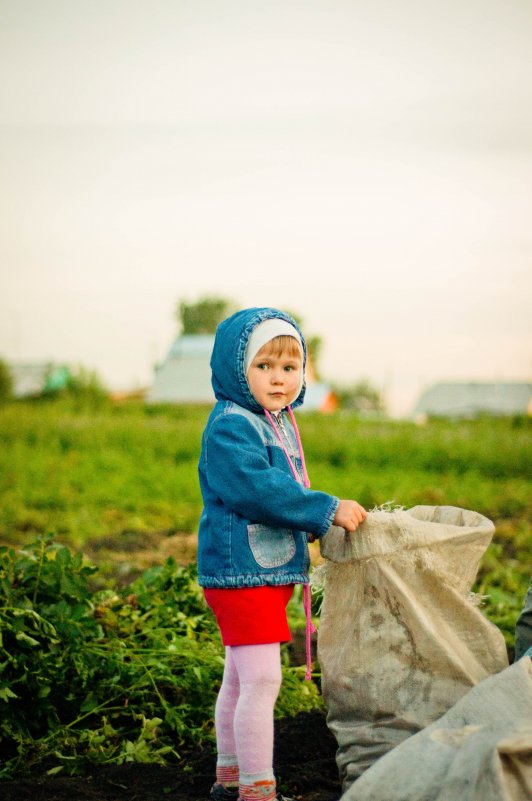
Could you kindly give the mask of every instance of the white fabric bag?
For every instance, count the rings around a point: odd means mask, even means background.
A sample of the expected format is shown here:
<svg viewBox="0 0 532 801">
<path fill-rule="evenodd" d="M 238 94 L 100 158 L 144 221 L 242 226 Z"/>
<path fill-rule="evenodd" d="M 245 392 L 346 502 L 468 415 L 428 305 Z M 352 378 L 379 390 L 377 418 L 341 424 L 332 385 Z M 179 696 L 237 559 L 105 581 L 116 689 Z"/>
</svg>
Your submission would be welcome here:
<svg viewBox="0 0 532 801">
<path fill-rule="evenodd" d="M 341 801 L 530 801 L 532 797 L 532 660 L 527 656 L 497 675 L 490 677 L 473 688 L 440 719 L 403 743 L 382 758 L 348 789 Z"/>
<path fill-rule="evenodd" d="M 324 596 L 318 638 L 318 654 L 322 675 L 322 687 L 327 713 L 327 722 L 338 742 L 337 762 L 344 790 L 381 756 L 440 717 L 474 685 L 509 665 L 503 636 L 472 602 L 470 592 L 481 557 L 494 534 L 493 522 L 475 512 L 447 506 L 417 506 L 407 511 L 372 512 L 353 535 L 334 526 L 321 541 L 321 551 L 326 560 Z"/>
</svg>

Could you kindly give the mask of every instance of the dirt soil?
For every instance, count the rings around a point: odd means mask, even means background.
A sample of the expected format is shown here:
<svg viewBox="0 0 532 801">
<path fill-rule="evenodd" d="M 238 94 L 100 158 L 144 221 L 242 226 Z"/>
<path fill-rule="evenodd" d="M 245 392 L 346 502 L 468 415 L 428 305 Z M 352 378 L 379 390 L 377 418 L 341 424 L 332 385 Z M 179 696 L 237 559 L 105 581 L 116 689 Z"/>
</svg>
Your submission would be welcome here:
<svg viewBox="0 0 532 801">
<path fill-rule="evenodd" d="M 211 748 L 185 754 L 180 765 L 165 767 L 149 764 L 133 764 L 99 767 L 86 777 L 39 777 L 0 782 L 0 798 L 4 801 L 207 801 L 214 774 L 215 754 Z M 335 760 L 336 742 L 326 726 L 324 713 L 312 712 L 276 721 L 274 766 L 279 788 L 285 795 L 298 801 L 338 801 L 341 791 Z"/>
</svg>

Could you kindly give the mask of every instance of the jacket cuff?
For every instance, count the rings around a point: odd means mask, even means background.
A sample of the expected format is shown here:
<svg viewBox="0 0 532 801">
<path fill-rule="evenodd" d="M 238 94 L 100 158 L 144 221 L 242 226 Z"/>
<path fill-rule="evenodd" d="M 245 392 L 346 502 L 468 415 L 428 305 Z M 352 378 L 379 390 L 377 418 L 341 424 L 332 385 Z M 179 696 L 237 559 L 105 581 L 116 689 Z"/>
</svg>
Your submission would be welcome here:
<svg viewBox="0 0 532 801">
<path fill-rule="evenodd" d="M 326 534 L 329 529 L 333 524 L 333 521 L 340 502 L 338 497 L 333 497 L 331 504 L 329 508 L 323 525 L 320 529 L 317 535 L 320 538 Z"/>
</svg>

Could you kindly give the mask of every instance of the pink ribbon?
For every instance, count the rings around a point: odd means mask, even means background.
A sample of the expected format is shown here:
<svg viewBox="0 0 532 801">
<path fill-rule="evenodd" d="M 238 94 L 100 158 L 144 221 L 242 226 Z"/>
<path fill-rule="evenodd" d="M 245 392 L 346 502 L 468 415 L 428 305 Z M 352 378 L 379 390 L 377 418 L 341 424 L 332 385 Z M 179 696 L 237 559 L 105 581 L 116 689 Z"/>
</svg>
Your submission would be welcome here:
<svg viewBox="0 0 532 801">
<path fill-rule="evenodd" d="M 306 669 L 305 680 L 311 680 L 311 634 L 315 633 L 316 629 L 312 622 L 311 615 L 311 595 L 309 583 L 303 585 L 303 601 L 306 623 Z M 292 408 L 289 405 L 287 408 L 295 434 L 302 466 L 303 476 L 303 485 L 306 489 L 310 487 L 310 482 L 306 466 L 302 444 L 298 428 Z M 299 484 L 301 479 L 298 473 L 277 427 L 270 412 L 264 408 L 264 412 L 278 439 L 295 478 Z"/>
</svg>

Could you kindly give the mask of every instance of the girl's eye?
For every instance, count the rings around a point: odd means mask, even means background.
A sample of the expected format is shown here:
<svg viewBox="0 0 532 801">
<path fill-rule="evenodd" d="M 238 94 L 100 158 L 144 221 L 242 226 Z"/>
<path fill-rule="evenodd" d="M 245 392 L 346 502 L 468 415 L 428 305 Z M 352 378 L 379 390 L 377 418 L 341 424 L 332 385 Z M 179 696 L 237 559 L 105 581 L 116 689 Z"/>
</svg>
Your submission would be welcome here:
<svg viewBox="0 0 532 801">
<path fill-rule="evenodd" d="M 257 365 L 258 369 L 262 370 L 266 370 L 268 367 L 269 366 L 265 363 L 261 363 Z"/>
</svg>

